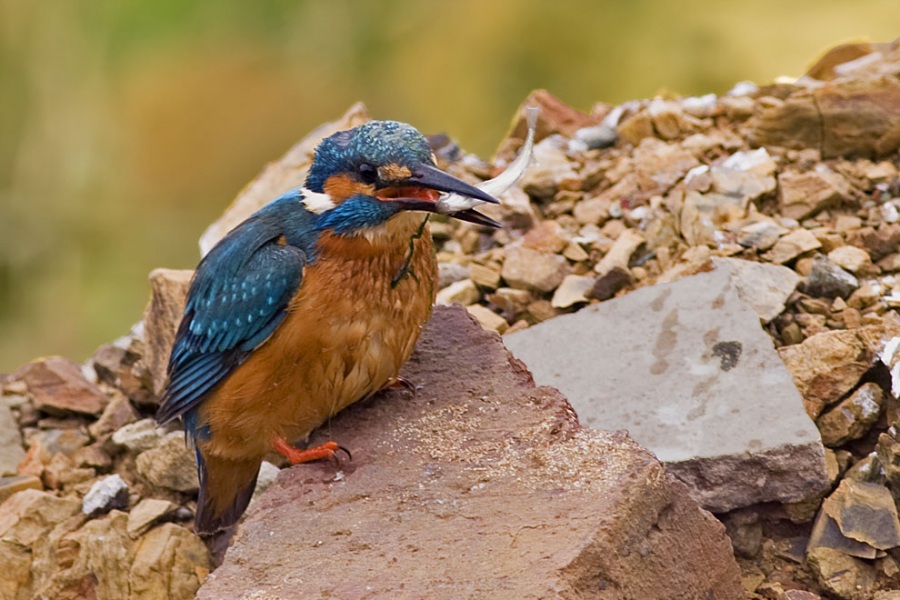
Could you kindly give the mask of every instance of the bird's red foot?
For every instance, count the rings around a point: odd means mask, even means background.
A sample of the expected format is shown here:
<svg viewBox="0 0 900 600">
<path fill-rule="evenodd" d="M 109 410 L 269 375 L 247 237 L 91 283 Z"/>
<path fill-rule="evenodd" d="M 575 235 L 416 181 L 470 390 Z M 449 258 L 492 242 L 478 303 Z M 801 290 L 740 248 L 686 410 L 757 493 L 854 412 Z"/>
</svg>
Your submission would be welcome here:
<svg viewBox="0 0 900 600">
<path fill-rule="evenodd" d="M 401 376 L 398 376 L 383 387 L 382 390 L 399 389 L 405 390 L 415 397 L 416 392 L 416 385 L 409 380 Z"/>
<path fill-rule="evenodd" d="M 333 441 L 329 441 L 317 447 L 301 450 L 291 445 L 283 438 L 278 436 L 273 443 L 273 448 L 288 459 L 294 465 L 309 462 L 326 458 L 335 458 L 336 452 L 341 451 L 347 454 L 348 458 L 352 459 L 350 452 L 345 448 Z"/>
</svg>

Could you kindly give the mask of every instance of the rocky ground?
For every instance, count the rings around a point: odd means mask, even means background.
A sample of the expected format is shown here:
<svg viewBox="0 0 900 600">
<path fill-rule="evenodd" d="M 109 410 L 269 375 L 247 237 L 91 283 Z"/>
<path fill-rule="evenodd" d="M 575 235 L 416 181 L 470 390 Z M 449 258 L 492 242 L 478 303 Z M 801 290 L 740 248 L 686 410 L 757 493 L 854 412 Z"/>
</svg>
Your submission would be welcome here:
<svg viewBox="0 0 900 600">
<path fill-rule="evenodd" d="M 705 272 L 719 256 L 786 267 L 798 276 L 783 304 L 759 319 L 786 366 L 825 445 L 828 489 L 801 502 L 750 504 L 718 515 L 731 535 L 748 599 L 900 598 L 900 533 L 896 505 L 900 497 L 900 337 L 900 44 L 836 47 L 799 80 L 762 86 L 742 82 L 726 95 L 639 101 L 616 107 L 597 105 L 586 115 L 539 91 L 522 105 L 541 105 L 534 165 L 498 207 L 484 208 L 505 225 L 493 232 L 455 222 L 433 222 L 441 271 L 440 303 L 461 303 L 484 327 L 506 335 L 646 287 Z M 213 567 L 205 547 L 189 528 L 197 484 L 192 460 L 179 431 L 158 429 L 151 419 L 187 273 L 157 272 L 152 278 L 155 296 L 144 321 L 125 337 L 101 348 L 84 366 L 59 357 L 36 361 L 0 379 L 0 553 L 8 573 L 0 582 L 0 598 L 191 597 Z M 259 204 L 299 182 L 320 137 L 368 118 L 362 108 L 354 107 L 342 120 L 319 129 L 260 175 L 201 240 L 205 248 Z M 526 125 L 520 117 L 492 164 L 466 154 L 447 139 L 435 139 L 436 153 L 446 169 L 473 182 L 498 172 L 521 145 Z M 278 468 L 267 465 L 260 487 L 271 482 Z"/>
</svg>

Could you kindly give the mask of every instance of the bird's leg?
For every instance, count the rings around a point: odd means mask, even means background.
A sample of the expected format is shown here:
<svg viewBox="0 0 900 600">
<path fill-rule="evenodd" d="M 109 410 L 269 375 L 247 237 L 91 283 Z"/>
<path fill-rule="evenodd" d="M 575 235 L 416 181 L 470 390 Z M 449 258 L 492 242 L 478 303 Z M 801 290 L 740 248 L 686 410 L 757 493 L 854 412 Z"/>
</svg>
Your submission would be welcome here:
<svg viewBox="0 0 900 600">
<path fill-rule="evenodd" d="M 347 454 L 348 458 L 352 459 L 350 452 L 345 448 L 333 441 L 329 441 L 317 447 L 301 450 L 288 443 L 284 438 L 277 436 L 273 443 L 273 448 L 288 459 L 294 465 L 309 462 L 326 458 L 335 458 L 336 452 L 341 451 Z"/>
<path fill-rule="evenodd" d="M 402 376 L 397 376 L 380 389 L 379 391 L 394 389 L 401 389 L 405 390 L 415 397 L 416 391 L 416 387 L 414 383 Z"/>
</svg>

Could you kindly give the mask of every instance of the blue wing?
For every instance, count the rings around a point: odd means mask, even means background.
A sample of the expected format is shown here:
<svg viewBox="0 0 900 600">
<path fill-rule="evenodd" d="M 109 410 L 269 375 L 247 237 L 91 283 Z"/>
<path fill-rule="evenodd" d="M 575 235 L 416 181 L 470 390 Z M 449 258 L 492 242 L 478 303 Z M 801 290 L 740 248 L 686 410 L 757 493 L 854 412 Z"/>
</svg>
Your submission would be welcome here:
<svg viewBox="0 0 900 600">
<path fill-rule="evenodd" d="M 277 211 L 264 209 L 235 229 L 200 262 L 190 288 L 183 318 L 178 330 L 168 366 L 169 378 L 156 419 L 164 424 L 182 415 L 196 406 L 274 332 L 285 317 L 289 301 L 300 286 L 304 267 L 310 259 L 307 250 L 286 243 L 282 233 L 286 224 Z"/>
</svg>

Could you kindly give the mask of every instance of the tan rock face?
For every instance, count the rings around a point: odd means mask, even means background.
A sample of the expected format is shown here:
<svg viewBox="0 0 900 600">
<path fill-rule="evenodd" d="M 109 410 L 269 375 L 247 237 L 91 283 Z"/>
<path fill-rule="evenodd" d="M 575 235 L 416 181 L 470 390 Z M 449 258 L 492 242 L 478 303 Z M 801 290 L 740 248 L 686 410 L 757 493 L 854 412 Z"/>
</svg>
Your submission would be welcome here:
<svg viewBox="0 0 900 600">
<path fill-rule="evenodd" d="M 779 197 L 781 212 L 784 216 L 800 220 L 812 216 L 821 210 L 830 206 L 835 205 L 849 198 L 850 194 L 850 185 L 844 177 L 828 169 L 821 169 L 805 173 L 799 173 L 787 171 L 778 176 L 778 181 L 780 193 Z"/>
<path fill-rule="evenodd" d="M 685 488 L 666 475 L 660 464 L 625 435 L 581 429 L 564 399 L 552 389 L 534 387 L 527 372 L 505 351 L 497 337 L 478 328 L 459 308 L 437 308 L 403 374 L 420 387 L 415 398 L 393 392 L 353 406 L 334 420 L 327 433 L 352 450 L 355 459 L 339 468 L 329 464 L 301 466 L 287 470 L 257 503 L 222 565 L 201 588 L 198 598 L 240 597 L 253 594 L 287 597 L 390 597 L 629 598 L 742 598 L 736 567 L 723 528 L 688 498 Z"/>
<path fill-rule="evenodd" d="M 46 534 L 59 523 L 72 516 L 79 514 L 81 509 L 81 501 L 69 498 L 59 498 L 51 493 L 29 489 L 15 494 L 3 503 L 3 509 L 0 513 L 0 539 L 27 547 Z"/>
<path fill-rule="evenodd" d="M 193 597 L 212 567 L 208 550 L 199 537 L 186 529 L 173 524 L 165 524 L 150 531 L 135 545 L 133 562 L 129 574 L 129 585 L 132 597 L 163 600 Z"/>
<path fill-rule="evenodd" d="M 4 566 L 4 576 L 0 578 L 0 597 L 15 600 L 28 600 L 32 597 L 29 591 L 32 580 L 31 568 L 32 564 L 32 556 L 27 548 L 11 542 L 0 540 L 0 560 Z"/>
<path fill-rule="evenodd" d="M 137 541 L 131 539 L 127 532 L 128 514 L 115 510 L 108 515 L 82 524 L 70 521 L 61 524 L 35 548 L 34 572 L 38 575 L 32 584 L 35 596 L 53 598 L 94 598 L 108 600 L 146 598 L 163 600 L 192 598 L 212 566 L 207 548 L 198 537 L 186 529 L 173 524 L 166 524 L 152 530 Z M 19 590 L 27 590 L 26 585 L 20 585 Z"/>
<path fill-rule="evenodd" d="M 883 327 L 874 325 L 856 330 L 825 332 L 811 337 L 800 344 L 780 348 L 779 352 L 803 397 L 807 412 L 813 418 L 817 418 L 825 407 L 836 402 L 856 385 L 863 374 L 870 369 L 888 334 Z"/>
<path fill-rule="evenodd" d="M 194 454 L 185 442 L 184 434 L 180 432 L 172 432 L 164 437 L 156 446 L 139 454 L 136 463 L 137 472 L 152 485 L 158 488 L 183 492 L 194 492 L 199 488 Z"/>
<path fill-rule="evenodd" d="M 25 456 L 25 452 L 22 445 L 22 441 L 18 425 L 9 407 L 5 405 L 0 400 L 0 477 L 16 474 L 18 466 Z"/>
<path fill-rule="evenodd" d="M 151 374 L 155 392 L 158 394 L 162 392 L 166 379 L 166 371 L 171 350 L 179 324 L 183 315 L 186 298 L 193 272 L 189 270 L 155 269 L 149 276 L 151 287 L 151 299 L 144 316 L 144 326 L 146 341 L 144 362 Z"/>
<path fill-rule="evenodd" d="M 524 247 L 517 247 L 508 249 L 501 274 L 504 280 L 513 288 L 532 290 L 540 292 L 549 292 L 556 288 L 568 273 L 569 267 L 565 258 L 559 255 L 539 251 Z"/>
<path fill-rule="evenodd" d="M 846 399 L 820 416 L 817 423 L 822 435 L 823 443 L 830 446 L 836 446 L 858 438 L 862 437 L 880 416 L 883 399 L 883 391 L 877 384 L 870 382 L 864 384 Z"/>
<path fill-rule="evenodd" d="M 797 229 L 780 238 L 768 252 L 763 256 L 770 262 L 777 264 L 784 264 L 794 259 L 803 254 L 821 247 L 821 244 L 811 232 L 805 229 Z"/>
</svg>

